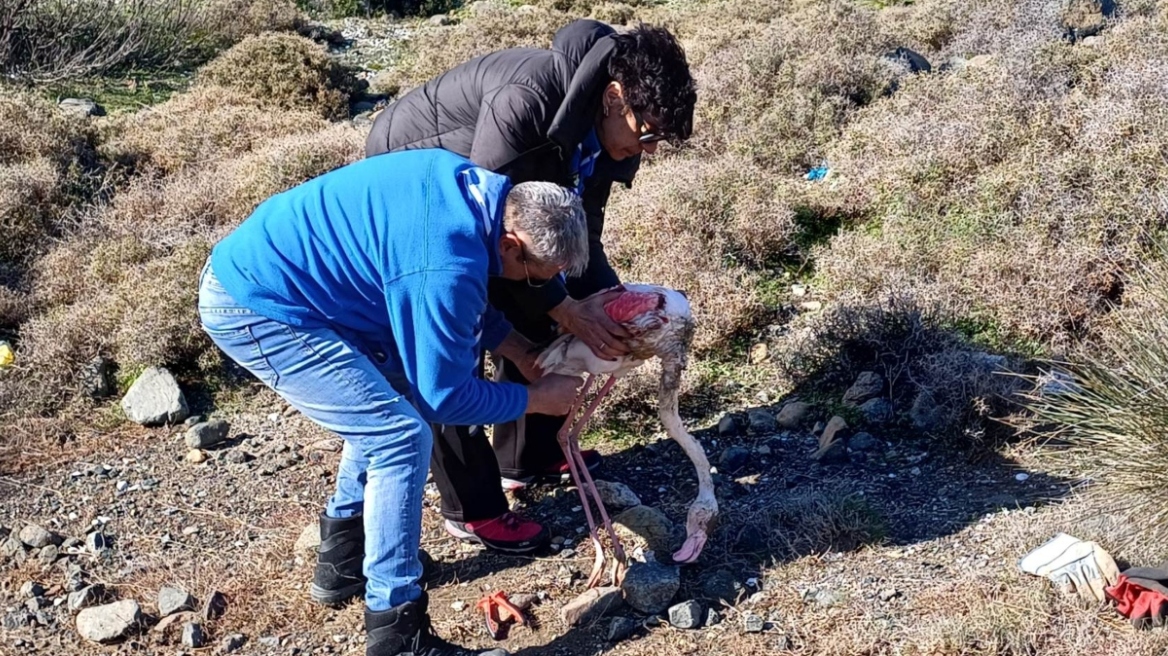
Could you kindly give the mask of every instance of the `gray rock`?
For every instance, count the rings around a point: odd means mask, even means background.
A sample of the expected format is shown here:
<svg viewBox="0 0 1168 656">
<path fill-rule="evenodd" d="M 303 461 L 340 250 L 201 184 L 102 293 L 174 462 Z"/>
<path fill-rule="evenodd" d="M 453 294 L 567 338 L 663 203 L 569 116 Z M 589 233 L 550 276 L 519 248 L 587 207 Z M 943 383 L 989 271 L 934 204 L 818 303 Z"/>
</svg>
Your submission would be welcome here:
<svg viewBox="0 0 1168 656">
<path fill-rule="evenodd" d="M 699 628 L 703 625 L 705 618 L 705 609 L 701 602 L 694 600 L 690 600 L 673 606 L 668 609 L 668 615 L 670 624 L 677 628 L 686 629 L 695 629 Z"/>
<path fill-rule="evenodd" d="M 827 464 L 847 462 L 847 451 L 846 444 L 848 429 L 847 423 L 843 418 L 835 416 L 828 423 L 819 439 L 819 447 L 813 456 L 819 462 Z"/>
<path fill-rule="evenodd" d="M 116 390 L 112 374 L 115 363 L 104 357 L 98 356 L 89 362 L 82 371 L 80 377 L 82 388 L 89 397 L 96 400 L 111 396 Z"/>
<path fill-rule="evenodd" d="M 22 527 L 19 533 L 19 538 L 21 542 L 31 548 L 40 548 L 59 541 L 55 535 L 49 531 L 37 525 L 31 524 Z"/>
<path fill-rule="evenodd" d="M 50 544 L 42 548 L 37 555 L 38 560 L 43 564 L 50 565 L 55 562 L 60 556 L 60 550 L 56 545 Z"/>
<path fill-rule="evenodd" d="M 641 613 L 653 614 L 660 613 L 667 609 L 680 586 L 680 572 L 678 567 L 662 565 L 656 562 L 634 562 L 628 571 L 622 584 L 626 602 Z"/>
<path fill-rule="evenodd" d="M 846 391 L 843 397 L 843 403 L 851 405 L 858 405 L 870 399 L 878 396 L 883 392 L 884 386 L 884 380 L 880 374 L 869 371 L 865 371 L 860 373 L 853 385 Z"/>
<path fill-rule="evenodd" d="M 720 419 L 717 425 L 717 431 L 718 435 L 724 437 L 733 436 L 737 434 L 738 430 L 737 424 L 735 420 L 731 415 L 727 414 Z"/>
<path fill-rule="evenodd" d="M 884 602 L 887 602 L 900 596 L 900 592 L 894 588 L 887 588 L 879 592 L 879 599 Z"/>
<path fill-rule="evenodd" d="M 733 473 L 745 467 L 750 458 L 750 450 L 744 447 L 735 446 L 725 449 L 720 456 L 720 470 L 727 473 Z"/>
<path fill-rule="evenodd" d="M 721 623 L 722 617 L 720 613 L 712 608 L 708 608 L 705 620 L 705 626 L 715 626 Z"/>
<path fill-rule="evenodd" d="M 942 429 L 944 422 L 943 412 L 936 403 L 931 393 L 921 390 L 916 397 L 909 411 L 909 417 L 916 429 L 925 432 L 930 432 Z"/>
<path fill-rule="evenodd" d="M 618 510 L 642 505 L 640 499 L 629 487 L 622 483 L 602 480 L 595 480 L 595 486 L 606 508 Z"/>
<path fill-rule="evenodd" d="M 25 598 L 33 598 L 42 596 L 45 592 L 44 588 L 40 583 L 33 581 L 28 581 L 21 585 L 19 592 L 20 597 Z"/>
<path fill-rule="evenodd" d="M 33 616 L 26 611 L 22 609 L 5 614 L 3 618 L 2 625 L 5 630 L 13 631 L 28 625 L 32 622 Z"/>
<path fill-rule="evenodd" d="M 702 592 L 708 599 L 727 602 L 733 604 L 737 599 L 738 595 L 742 588 L 735 576 L 729 570 L 719 570 L 707 576 L 703 583 Z"/>
<path fill-rule="evenodd" d="M 748 424 L 750 432 L 757 434 L 774 433 L 777 429 L 777 423 L 773 414 L 768 411 L 760 409 L 756 409 L 748 412 Z"/>
<path fill-rule="evenodd" d="M 455 20 L 447 14 L 438 14 L 431 16 L 428 20 L 429 24 L 436 26 L 446 26 L 454 24 Z"/>
<path fill-rule="evenodd" d="M 50 602 L 42 596 L 36 596 L 25 600 L 25 606 L 29 611 L 34 613 L 50 605 Z"/>
<path fill-rule="evenodd" d="M 188 416 L 189 410 L 185 397 L 173 375 L 166 368 L 150 367 L 144 371 L 133 384 L 121 402 L 122 409 L 130 420 L 145 426 L 154 426 L 180 423 Z"/>
<path fill-rule="evenodd" d="M 232 634 L 225 637 L 221 643 L 220 649 L 224 653 L 231 653 L 242 648 L 246 642 L 246 637 L 242 634 Z"/>
<path fill-rule="evenodd" d="M 569 626 L 591 625 L 607 615 L 620 609 L 624 605 L 621 589 L 617 587 L 601 587 L 587 590 L 561 608 L 561 619 Z"/>
<path fill-rule="evenodd" d="M 876 438 L 869 433 L 865 432 L 858 432 L 849 439 L 848 445 L 851 450 L 859 452 L 866 452 L 879 447 L 880 443 Z"/>
<path fill-rule="evenodd" d="M 137 602 L 133 600 L 124 600 L 113 603 L 81 610 L 76 619 L 77 630 L 82 637 L 91 641 L 101 643 L 110 642 L 120 639 L 137 626 L 142 620 L 141 610 Z"/>
<path fill-rule="evenodd" d="M 864 416 L 866 420 L 872 424 L 881 425 L 891 420 L 894 414 L 894 409 L 892 404 L 888 399 L 881 397 L 870 399 L 861 404 L 859 410 Z"/>
<path fill-rule="evenodd" d="M 85 587 L 78 591 L 69 594 L 67 603 L 69 610 L 75 612 L 100 603 L 105 599 L 106 594 L 104 588 L 100 584 L 96 584 Z"/>
<path fill-rule="evenodd" d="M 218 591 L 212 591 L 208 596 L 202 607 L 201 616 L 207 620 L 215 620 L 221 618 L 226 612 L 228 604 L 226 596 L 222 593 Z"/>
<path fill-rule="evenodd" d="M 742 623 L 744 632 L 749 633 L 761 633 L 765 628 L 765 623 L 762 617 L 752 612 L 745 612 L 742 616 Z"/>
<path fill-rule="evenodd" d="M 613 517 L 613 523 L 619 534 L 623 533 L 625 537 L 632 537 L 639 538 L 647 544 L 649 549 L 658 552 L 668 552 L 672 550 L 674 539 L 674 525 L 663 513 L 655 508 L 644 505 L 640 505 L 628 509 Z"/>
<path fill-rule="evenodd" d="M 617 617 L 612 619 L 607 635 L 608 642 L 615 643 L 623 640 L 631 636 L 638 627 L 638 623 L 630 618 L 624 617 Z"/>
<path fill-rule="evenodd" d="M 799 401 L 792 401 L 783 406 L 778 415 L 777 424 L 782 428 L 791 430 L 800 428 L 808 418 L 814 406 L 808 403 Z"/>
<path fill-rule="evenodd" d="M 832 590 L 818 589 L 813 588 L 805 591 L 803 594 L 803 599 L 816 605 L 823 608 L 828 608 L 843 603 L 845 598 L 843 594 Z"/>
<path fill-rule="evenodd" d="M 320 531 L 320 526 L 318 522 L 314 522 L 305 527 L 296 541 L 294 547 L 295 553 L 299 554 L 314 551 L 318 548 L 321 542 Z"/>
<path fill-rule="evenodd" d="M 185 438 L 186 445 L 192 449 L 203 449 L 210 448 L 221 443 L 227 439 L 230 428 L 229 423 L 222 419 L 213 419 L 213 420 L 191 426 L 186 433 Z"/>
<path fill-rule="evenodd" d="M 86 538 L 86 546 L 88 550 L 94 553 L 97 553 L 104 549 L 106 549 L 110 546 L 108 538 L 104 534 L 99 531 L 94 531 L 96 532 L 89 533 Z"/>
<path fill-rule="evenodd" d="M 195 608 L 195 600 L 190 594 L 183 590 L 172 587 L 164 587 L 159 591 L 158 602 L 159 616 L 164 617 L 183 611 L 193 611 Z"/>
<path fill-rule="evenodd" d="M 279 647 L 280 642 L 280 638 L 277 636 L 263 636 L 259 638 L 258 642 L 262 645 L 266 647 L 273 648 Z"/>
<path fill-rule="evenodd" d="M 253 455 L 240 449 L 233 449 L 226 455 L 226 459 L 229 463 L 236 464 L 243 464 L 251 461 L 255 459 Z"/>
<path fill-rule="evenodd" d="M 7 559 L 15 558 L 18 553 L 23 555 L 25 552 L 25 546 L 21 540 L 10 536 L 8 539 L 0 543 L 0 555 Z"/>
<path fill-rule="evenodd" d="M 200 648 L 204 646 L 206 642 L 206 635 L 200 623 L 189 622 L 183 625 L 182 634 L 182 645 L 187 648 L 194 649 Z"/>
<path fill-rule="evenodd" d="M 58 106 L 60 110 L 68 114 L 82 118 L 86 118 L 92 116 L 104 116 L 106 113 L 104 109 L 94 101 L 89 99 L 67 98 L 60 101 Z"/>
</svg>

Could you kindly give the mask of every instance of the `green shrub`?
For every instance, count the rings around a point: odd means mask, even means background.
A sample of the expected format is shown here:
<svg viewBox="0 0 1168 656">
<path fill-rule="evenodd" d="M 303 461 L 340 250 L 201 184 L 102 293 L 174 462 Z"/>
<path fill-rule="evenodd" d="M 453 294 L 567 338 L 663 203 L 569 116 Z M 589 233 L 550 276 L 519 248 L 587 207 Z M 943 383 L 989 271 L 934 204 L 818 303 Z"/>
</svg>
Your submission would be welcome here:
<svg viewBox="0 0 1168 656">
<path fill-rule="evenodd" d="M 197 84 L 219 86 L 249 95 L 266 106 L 275 109 L 314 111 L 327 118 L 347 117 L 349 95 L 355 91 L 356 82 L 353 74 L 330 58 L 324 48 L 305 38 L 293 35 L 276 33 L 247 37 L 198 71 Z"/>
</svg>

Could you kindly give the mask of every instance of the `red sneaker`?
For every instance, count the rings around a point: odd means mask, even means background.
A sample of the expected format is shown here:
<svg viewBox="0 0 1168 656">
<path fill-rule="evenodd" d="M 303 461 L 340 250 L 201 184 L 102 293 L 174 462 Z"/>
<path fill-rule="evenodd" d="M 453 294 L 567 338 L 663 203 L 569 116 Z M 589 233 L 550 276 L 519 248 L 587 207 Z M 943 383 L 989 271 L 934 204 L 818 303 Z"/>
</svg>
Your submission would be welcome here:
<svg viewBox="0 0 1168 656">
<path fill-rule="evenodd" d="M 493 519 L 468 522 L 457 522 L 448 519 L 445 523 L 445 528 L 449 534 L 464 541 L 480 543 L 489 549 L 510 553 L 527 554 L 546 546 L 549 540 L 549 534 L 546 528 L 537 522 L 526 519 L 512 512 L 508 512 Z"/>
<path fill-rule="evenodd" d="M 516 478 L 502 477 L 502 486 L 505 491 L 512 491 L 524 488 L 535 483 L 566 483 L 571 480 L 570 469 L 566 459 L 561 459 L 543 471 L 530 476 Z M 583 450 L 581 454 L 589 472 L 595 472 L 601 463 L 602 457 L 597 450 Z"/>
</svg>

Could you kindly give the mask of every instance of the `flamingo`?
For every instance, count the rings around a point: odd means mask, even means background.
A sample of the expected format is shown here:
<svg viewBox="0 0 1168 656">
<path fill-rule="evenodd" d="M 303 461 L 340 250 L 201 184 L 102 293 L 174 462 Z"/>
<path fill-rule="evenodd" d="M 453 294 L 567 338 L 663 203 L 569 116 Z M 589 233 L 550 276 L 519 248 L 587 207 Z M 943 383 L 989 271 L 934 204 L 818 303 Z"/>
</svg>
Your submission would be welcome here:
<svg viewBox="0 0 1168 656">
<path fill-rule="evenodd" d="M 604 306 L 606 314 L 627 329 L 632 336 L 628 343 L 630 353 L 613 361 L 601 359 L 581 340 L 570 334 L 559 336 L 536 360 L 544 372 L 587 377 L 557 437 L 577 487 L 589 526 L 596 557 L 588 585 L 593 588 L 603 577 L 606 559 L 589 503 L 589 496 L 595 502 L 603 525 L 611 539 L 616 562 L 613 579 L 618 585 L 628 567 L 625 554 L 582 456 L 578 439 L 587 422 L 618 379 L 655 356 L 661 359 L 662 372 L 658 395 L 658 414 L 668 435 L 679 444 L 696 468 L 699 492 L 687 511 L 686 542 L 672 555 L 675 562 L 684 564 L 696 562 L 708 538 L 708 526 L 718 511 L 709 461 L 699 442 L 686 431 L 678 413 L 678 398 L 682 373 L 687 365 L 688 350 L 694 334 L 694 324 L 689 304 L 683 292 L 659 286 L 629 284 L 618 288 L 623 292 Z M 595 380 L 602 375 L 609 376 L 590 403 L 584 408 L 584 400 Z"/>
</svg>

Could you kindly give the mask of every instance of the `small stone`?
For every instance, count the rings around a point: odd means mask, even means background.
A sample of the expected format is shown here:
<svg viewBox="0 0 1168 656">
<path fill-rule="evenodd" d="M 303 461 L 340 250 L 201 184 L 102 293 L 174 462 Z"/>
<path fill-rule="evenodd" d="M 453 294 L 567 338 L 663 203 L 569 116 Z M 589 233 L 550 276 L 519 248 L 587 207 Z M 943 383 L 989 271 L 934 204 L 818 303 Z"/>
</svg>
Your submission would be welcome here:
<svg viewBox="0 0 1168 656">
<path fill-rule="evenodd" d="M 858 405 L 881 394 L 884 388 L 884 378 L 877 372 L 865 371 L 860 373 L 853 385 L 846 391 L 843 397 L 843 403 L 851 405 Z"/>
<path fill-rule="evenodd" d="M 226 613 L 228 601 L 225 595 L 218 591 L 211 591 L 203 605 L 201 613 L 202 617 L 207 620 L 215 620 L 221 618 Z"/>
<path fill-rule="evenodd" d="M 42 596 L 36 596 L 26 600 L 25 606 L 29 611 L 34 613 L 38 611 L 42 608 L 48 606 L 49 602 Z"/>
<path fill-rule="evenodd" d="M 840 593 L 829 590 L 816 589 L 816 590 L 805 593 L 804 597 L 815 603 L 818 607 L 828 608 L 839 604 L 844 601 L 844 596 Z"/>
<path fill-rule="evenodd" d="M 764 445 L 759 445 L 755 450 L 756 453 L 763 456 L 771 455 L 772 451 L 771 447 Z"/>
<path fill-rule="evenodd" d="M 206 449 L 217 445 L 226 440 L 230 431 L 230 426 L 228 422 L 222 419 L 213 419 L 213 420 L 195 425 L 189 428 L 185 436 L 185 443 L 192 449 Z"/>
<path fill-rule="evenodd" d="M 343 440 L 339 439 L 326 438 L 312 443 L 306 447 L 306 451 L 312 452 L 315 451 L 339 453 L 343 447 Z"/>
<path fill-rule="evenodd" d="M 57 546 L 50 544 L 42 548 L 37 555 L 38 560 L 43 564 L 50 565 L 55 562 L 60 556 L 60 551 Z"/>
<path fill-rule="evenodd" d="M 750 450 L 744 447 L 735 446 L 724 450 L 721 455 L 720 460 L 720 470 L 729 473 L 736 472 L 745 467 L 750 458 Z"/>
<path fill-rule="evenodd" d="M 280 640 L 278 636 L 263 636 L 258 639 L 260 644 L 266 647 L 273 648 L 279 647 Z"/>
<path fill-rule="evenodd" d="M 841 417 L 835 416 L 828 423 L 819 439 L 819 448 L 812 457 L 824 464 L 847 462 L 847 454 L 846 443 L 848 426 L 846 421 Z"/>
<path fill-rule="evenodd" d="M 163 617 L 182 611 L 193 611 L 195 608 L 195 600 L 190 594 L 183 590 L 172 587 L 163 587 L 160 591 L 158 597 L 158 605 L 159 615 Z"/>
<path fill-rule="evenodd" d="M 46 592 L 40 583 L 33 581 L 26 581 L 21 587 L 19 591 L 20 596 L 24 598 L 33 598 L 42 596 Z"/>
<path fill-rule="evenodd" d="M 765 627 L 765 623 L 762 617 L 752 612 L 747 612 L 742 615 L 743 630 L 747 633 L 761 633 Z"/>
<path fill-rule="evenodd" d="M 807 301 L 799 304 L 800 309 L 810 312 L 816 312 L 822 310 L 823 306 L 822 302 L 818 301 Z"/>
<path fill-rule="evenodd" d="M 112 395 L 116 390 L 112 375 L 115 363 L 104 357 L 98 356 L 89 362 L 82 371 L 80 377 L 81 387 L 90 398 L 98 400 Z"/>
<path fill-rule="evenodd" d="M 806 295 L 808 290 L 806 285 L 797 283 L 791 285 L 790 289 L 793 296 L 802 297 Z"/>
<path fill-rule="evenodd" d="M 702 589 L 705 596 L 712 600 L 722 601 L 733 604 L 737 599 L 738 595 L 742 588 L 735 576 L 729 570 L 718 570 L 705 579 Z"/>
<path fill-rule="evenodd" d="M 243 634 L 232 634 L 225 637 L 221 643 L 221 649 L 223 653 L 231 653 L 240 649 L 244 646 L 246 639 Z"/>
<path fill-rule="evenodd" d="M 294 547 L 294 551 L 298 554 L 315 551 L 319 546 L 321 542 L 319 523 L 315 522 L 308 525 L 303 529 L 295 543 Z"/>
<path fill-rule="evenodd" d="M 182 636 L 182 643 L 184 647 L 192 649 L 200 648 L 206 644 L 206 636 L 201 624 L 190 622 L 183 625 Z"/>
<path fill-rule="evenodd" d="M 1022 482 L 1027 481 L 1031 476 L 1027 473 L 1023 472 L 1015 475 L 1015 481 Z"/>
<path fill-rule="evenodd" d="M 527 610 L 537 602 L 540 598 L 538 594 L 519 593 L 509 597 L 509 601 L 515 606 L 521 610 Z"/>
<path fill-rule="evenodd" d="M 229 463 L 236 464 L 243 464 L 251 461 L 255 459 L 253 455 L 241 449 L 233 449 L 226 455 L 226 459 Z"/>
<path fill-rule="evenodd" d="M 642 613 L 653 614 L 665 611 L 680 587 L 680 572 L 677 566 L 667 566 L 654 562 L 641 563 L 634 562 L 627 573 L 621 587 L 624 592 L 626 601 L 634 608 Z"/>
<path fill-rule="evenodd" d="M 10 536 L 8 539 L 0 543 L 0 556 L 7 558 L 12 558 L 16 557 L 18 553 L 23 556 L 25 552 L 25 547 L 22 541 Z"/>
<path fill-rule="evenodd" d="M 627 617 L 615 617 L 611 623 L 607 635 L 608 642 L 613 643 L 621 641 L 631 636 L 638 627 L 637 622 Z"/>
<path fill-rule="evenodd" d="M 613 523 L 619 533 L 625 533 L 622 537 L 638 539 L 647 543 L 648 548 L 656 552 L 671 552 L 674 546 L 674 525 L 663 513 L 655 508 L 644 505 L 640 505 L 628 509 L 613 517 Z"/>
<path fill-rule="evenodd" d="M 107 113 L 100 105 L 91 99 L 75 98 L 65 98 L 59 102 L 58 107 L 63 112 L 81 118 L 87 118 L 93 116 L 103 116 Z"/>
<path fill-rule="evenodd" d="M 784 405 L 778 414 L 777 421 L 778 426 L 790 430 L 799 428 L 807 419 L 813 407 L 811 404 L 799 401 L 793 401 Z"/>
<path fill-rule="evenodd" d="M 78 591 L 69 594 L 67 603 L 69 610 L 75 612 L 99 603 L 105 599 L 105 590 L 100 584 L 96 584 L 85 587 Z"/>
<path fill-rule="evenodd" d="M 200 533 L 201 529 L 198 525 L 193 525 L 182 528 L 182 534 L 189 537 Z"/>
<path fill-rule="evenodd" d="M 769 357 L 769 349 L 765 343 L 756 343 L 751 348 L 749 354 L 749 362 L 752 364 L 759 364 L 765 362 Z"/>
<path fill-rule="evenodd" d="M 596 489 L 606 507 L 612 509 L 619 510 L 641 505 L 640 499 L 629 487 L 622 483 L 602 480 L 595 480 Z"/>
<path fill-rule="evenodd" d="M 105 549 L 109 548 L 109 540 L 101 531 L 94 531 L 96 532 L 89 533 L 86 538 L 86 548 L 91 552 L 96 554 Z"/>
<path fill-rule="evenodd" d="M 463 612 L 467 608 L 467 604 L 461 600 L 457 600 L 451 604 L 451 608 L 457 612 Z"/>
<path fill-rule="evenodd" d="M 727 414 L 720 419 L 717 425 L 717 431 L 718 435 L 724 437 L 733 436 L 737 434 L 738 430 L 736 421 L 731 415 Z"/>
<path fill-rule="evenodd" d="M 437 14 L 432 16 L 428 20 L 428 24 L 435 26 L 447 26 L 452 24 L 456 21 L 448 15 L 444 14 Z"/>
<path fill-rule="evenodd" d="M 875 425 L 881 425 L 891 420 L 894 415 L 894 409 L 892 404 L 888 399 L 881 397 L 870 399 L 861 404 L 859 409 L 867 421 Z"/>
<path fill-rule="evenodd" d="M 869 451 L 879 446 L 879 442 L 872 434 L 865 432 L 858 432 L 849 439 L 848 444 L 849 448 L 854 451 L 863 452 Z"/>
<path fill-rule="evenodd" d="M 936 403 L 931 394 L 922 390 L 916 397 L 909 411 L 909 416 L 915 428 L 924 432 L 933 432 L 941 429 L 944 424 L 944 415 L 942 410 Z"/>
<path fill-rule="evenodd" d="M 191 449 L 185 454 L 185 459 L 188 463 L 195 464 L 200 464 L 206 461 L 208 458 L 207 454 L 203 451 L 199 449 Z"/>
<path fill-rule="evenodd" d="M 165 368 L 149 367 L 135 381 L 121 401 L 121 408 L 130 420 L 145 426 L 155 426 L 180 423 L 189 415 L 189 409 L 186 399 L 173 375 Z"/>
<path fill-rule="evenodd" d="M 673 606 L 668 609 L 668 615 L 670 624 L 677 628 L 686 629 L 695 629 L 699 628 L 703 625 L 705 618 L 705 609 L 699 601 L 691 600 Z"/>
<path fill-rule="evenodd" d="M 93 642 L 104 643 L 114 641 L 123 637 L 140 623 L 142 619 L 141 609 L 135 600 L 123 600 L 113 603 L 81 610 L 76 619 L 77 630 L 82 637 Z"/>
<path fill-rule="evenodd" d="M 748 412 L 748 424 L 750 432 L 754 434 L 763 434 L 772 433 L 777 430 L 777 422 L 774 415 L 768 411 L 760 409 L 756 409 Z"/>
<path fill-rule="evenodd" d="M 19 533 L 19 538 L 21 542 L 31 548 L 41 548 L 55 542 L 56 540 L 54 534 L 47 530 L 37 525 L 30 524 L 23 527 Z"/>
<path fill-rule="evenodd" d="M 620 609 L 623 605 L 622 590 L 618 587 L 601 587 L 587 590 L 561 608 L 560 616 L 564 623 L 570 626 L 590 625 L 607 615 Z"/>
<path fill-rule="evenodd" d="M 901 593 L 897 590 L 893 588 L 887 588 L 879 592 L 879 599 L 884 602 L 888 602 L 895 598 L 899 597 Z"/>
</svg>

